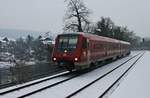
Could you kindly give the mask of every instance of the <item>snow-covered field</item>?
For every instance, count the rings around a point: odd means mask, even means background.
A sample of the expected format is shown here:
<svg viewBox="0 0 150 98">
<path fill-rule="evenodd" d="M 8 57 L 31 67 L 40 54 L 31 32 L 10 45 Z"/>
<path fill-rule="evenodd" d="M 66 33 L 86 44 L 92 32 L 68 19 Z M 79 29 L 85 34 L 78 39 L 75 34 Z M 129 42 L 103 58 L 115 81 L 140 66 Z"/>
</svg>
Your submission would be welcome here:
<svg viewBox="0 0 150 98">
<path fill-rule="evenodd" d="M 84 86 L 100 76 L 104 75 L 105 73 L 110 71 L 110 70 L 114 68 L 123 62 L 127 60 L 124 59 L 130 59 L 129 58 L 131 55 L 129 57 L 123 58 L 123 59 L 112 63 L 105 66 L 101 68 L 99 68 L 89 73 L 87 73 L 81 76 L 74 79 L 68 81 L 62 84 L 56 86 L 50 89 L 45 90 L 36 94 L 32 96 L 27 97 L 30 98 L 30 97 L 34 98 L 41 98 L 43 95 L 46 98 L 50 98 L 48 97 L 55 98 L 64 98 L 68 95 L 74 92 L 80 88 Z M 111 74 L 106 76 L 99 81 L 95 83 L 89 87 L 72 97 L 79 98 L 97 98 L 119 77 L 138 57 L 131 61 L 133 62 L 129 62 L 127 63 L 123 66 L 115 71 Z"/>
<path fill-rule="evenodd" d="M 150 75 L 149 77 L 150 73 L 150 51 L 146 51 L 146 53 L 144 55 L 138 62 L 130 72 L 124 80 L 112 94 L 109 98 L 150 98 Z"/>
<path fill-rule="evenodd" d="M 148 98 L 150 97 L 149 90 L 150 92 L 150 87 L 149 82 L 150 84 L 150 78 L 148 78 L 150 73 L 148 64 L 150 56 L 150 52 L 148 51 L 146 51 L 144 55 L 134 66 L 129 72 L 125 78 L 121 81 L 120 85 L 116 88 L 112 94 L 107 94 L 110 96 L 106 96 L 104 97 L 117 98 Z M 49 89 L 46 89 L 31 96 L 27 97 L 28 98 L 63 98 L 77 90 L 89 83 L 100 76 L 101 76 L 113 69 L 120 64 L 124 62 L 136 54 L 141 53 L 143 53 L 143 51 L 134 51 L 130 55 L 126 57 L 106 65 L 102 67 L 87 73 L 58 85 L 55 86 Z M 129 62 L 120 67 L 116 70 L 115 71 L 96 82 L 82 91 L 74 96 L 72 97 L 79 98 L 97 98 L 119 77 L 124 73 L 126 69 L 130 67 L 130 66 L 140 55 L 134 58 Z M 68 78 L 68 76 L 64 77 L 58 78 L 48 81 L 47 81 L 38 85 L 36 85 L 32 87 L 26 88 L 22 90 L 16 91 L 13 93 L 7 95 L 1 96 L 0 97 L 1 98 L 15 98 L 23 94 L 30 93 L 28 92 L 33 91 L 47 85 L 49 85 L 58 81 L 62 78 L 63 79 Z M 15 88 L 15 85 L 14 87 L 11 88 Z"/>
</svg>

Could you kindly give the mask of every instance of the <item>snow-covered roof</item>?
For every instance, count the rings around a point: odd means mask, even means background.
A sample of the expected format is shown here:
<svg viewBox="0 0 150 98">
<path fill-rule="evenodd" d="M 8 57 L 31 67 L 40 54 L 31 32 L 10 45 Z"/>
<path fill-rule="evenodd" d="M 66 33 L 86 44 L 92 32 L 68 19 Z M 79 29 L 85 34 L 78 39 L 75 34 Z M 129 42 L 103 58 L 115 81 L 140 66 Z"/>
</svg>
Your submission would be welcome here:
<svg viewBox="0 0 150 98">
<path fill-rule="evenodd" d="M 7 38 L 9 41 L 17 41 L 15 39 L 6 37 L 0 37 L 0 41 L 3 42 L 7 42 L 3 39 Z"/>
</svg>

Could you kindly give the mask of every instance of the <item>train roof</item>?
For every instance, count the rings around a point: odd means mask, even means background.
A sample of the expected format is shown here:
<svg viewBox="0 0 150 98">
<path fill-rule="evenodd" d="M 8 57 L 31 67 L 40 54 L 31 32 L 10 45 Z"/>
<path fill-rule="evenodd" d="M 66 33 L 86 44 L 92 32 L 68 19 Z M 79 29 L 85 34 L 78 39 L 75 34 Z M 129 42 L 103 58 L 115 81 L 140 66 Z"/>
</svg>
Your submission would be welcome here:
<svg viewBox="0 0 150 98">
<path fill-rule="evenodd" d="M 103 41 L 108 42 L 119 43 L 126 44 L 130 45 L 130 43 L 128 42 L 115 39 L 107 37 L 105 37 L 93 34 L 85 33 L 81 32 L 77 32 L 75 33 L 70 33 L 58 34 L 61 35 L 81 35 L 88 38 L 88 39 L 93 40 Z"/>
</svg>

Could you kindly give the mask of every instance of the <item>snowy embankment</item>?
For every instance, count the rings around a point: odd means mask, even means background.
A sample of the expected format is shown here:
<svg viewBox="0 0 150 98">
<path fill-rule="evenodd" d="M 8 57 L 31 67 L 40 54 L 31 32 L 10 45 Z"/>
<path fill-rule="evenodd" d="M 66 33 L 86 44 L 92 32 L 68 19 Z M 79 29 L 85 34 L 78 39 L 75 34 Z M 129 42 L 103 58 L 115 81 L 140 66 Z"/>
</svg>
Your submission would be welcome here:
<svg viewBox="0 0 150 98">
<path fill-rule="evenodd" d="M 7 68 L 15 66 L 16 64 L 12 62 L 8 62 L 0 61 L 0 68 Z M 35 65 L 37 63 L 33 61 L 28 61 L 30 62 L 24 62 L 24 64 L 25 66 L 30 65 Z"/>
<path fill-rule="evenodd" d="M 14 65 L 14 63 L 9 62 L 5 62 L 1 61 L 0 64 L 0 68 L 8 68 Z"/>
<path fill-rule="evenodd" d="M 143 51 L 136 51 L 134 52 L 133 52 L 128 56 L 118 60 L 106 65 L 96 69 L 90 72 L 83 74 L 80 76 L 73 78 L 72 79 L 55 86 L 47 89 L 43 89 L 43 90 L 30 96 L 27 96 L 27 98 L 42 98 L 40 97 L 49 98 L 64 98 L 69 95 L 81 88 L 85 86 L 93 81 L 99 77 L 101 77 L 105 74 L 109 72 L 113 69 L 115 68 L 130 58 L 131 58 L 135 55 L 141 53 L 139 54 L 143 54 Z M 136 56 L 128 62 L 123 64 L 123 66 L 119 67 L 118 68 L 99 80 L 85 89 L 81 91 L 74 96 L 71 97 L 80 98 L 97 98 L 105 91 L 131 66 L 140 56 L 141 55 L 137 55 L 139 56 Z M 56 78 L 53 79 L 30 87 L 12 92 L 8 94 L 1 96 L 3 98 L 14 98 L 30 93 L 31 91 L 35 91 L 40 88 L 46 87 L 46 85 L 51 85 L 50 81 L 51 82 L 57 82 L 59 78 L 60 79 L 68 78 L 68 76 L 63 76 L 65 77 Z M 130 73 L 136 72 L 135 69 L 140 70 L 143 68 L 137 68 L 140 64 L 140 67 L 144 65 L 141 64 L 147 65 L 150 52 L 146 52 L 144 56 L 137 62 L 128 74 L 126 78 L 125 76 L 119 87 L 117 88 L 115 88 L 114 93 L 110 94 L 108 94 L 109 97 L 116 98 L 136 98 L 138 97 L 133 96 L 130 97 L 130 93 L 129 92 L 129 96 L 117 96 L 121 93 L 118 91 L 117 91 L 122 84 L 123 83 L 128 79 L 128 75 L 130 76 Z M 137 77 L 137 79 L 132 78 L 135 76 L 140 76 L 140 72 L 138 75 L 132 75 L 131 80 L 134 79 L 134 81 L 132 82 L 130 82 L 130 79 L 128 80 L 130 84 L 131 83 L 135 83 L 135 81 L 139 81 Z M 125 84 L 125 86 L 128 89 L 122 90 L 123 95 L 124 93 L 124 92 L 129 90 L 132 85 L 132 84 L 129 87 L 129 84 Z M 136 88 L 137 88 L 139 84 L 138 83 L 135 87 L 134 92 L 136 92 Z M 142 63 L 146 61 L 144 60 L 147 60 L 147 62 L 146 63 Z M 147 74 L 143 74 L 147 77 L 148 73 Z M 148 96 L 143 97 L 146 98 L 148 98 Z M 140 96 L 139 98 L 144 98 Z M 147 83 L 148 86 L 148 82 L 150 82 L 149 80 Z M 142 79 L 145 81 L 147 81 L 143 79 L 145 78 Z M 147 70 L 148 72 L 148 67 Z M 141 77 L 143 77 L 142 75 Z M 145 79 L 147 79 L 146 77 Z M 141 85 L 143 85 L 142 83 Z"/>
<path fill-rule="evenodd" d="M 130 58 L 134 53 L 131 54 L 131 55 L 127 57 L 112 63 L 97 69 L 91 72 L 84 74 L 79 77 L 77 77 L 64 83 L 58 85 L 52 88 L 44 90 L 43 92 L 39 92 L 39 93 L 32 95 L 34 96 L 29 96 L 29 98 L 31 97 L 34 98 L 40 98 L 44 96 L 46 98 L 52 97 L 53 98 L 64 98 L 70 94 L 81 88 L 95 79 L 100 76 L 101 76 L 110 70 L 114 68 L 120 64 L 120 63 L 125 61 L 125 59 Z M 72 97 L 79 98 L 98 98 L 99 95 L 113 83 L 116 79 L 117 78 L 134 62 L 138 57 L 136 57 L 130 62 L 129 62 L 111 74 L 105 77 L 93 85 L 89 87 L 85 90 L 84 90 L 78 94 Z M 137 52 L 136 53 L 137 55 Z"/>
<path fill-rule="evenodd" d="M 131 71 L 118 87 L 112 94 L 109 98 L 150 98 L 150 77 L 149 79 L 150 71 L 150 63 L 149 65 L 150 61 L 149 62 L 150 58 L 150 51 L 146 51 L 146 52 L 143 57 L 139 60 Z"/>
</svg>

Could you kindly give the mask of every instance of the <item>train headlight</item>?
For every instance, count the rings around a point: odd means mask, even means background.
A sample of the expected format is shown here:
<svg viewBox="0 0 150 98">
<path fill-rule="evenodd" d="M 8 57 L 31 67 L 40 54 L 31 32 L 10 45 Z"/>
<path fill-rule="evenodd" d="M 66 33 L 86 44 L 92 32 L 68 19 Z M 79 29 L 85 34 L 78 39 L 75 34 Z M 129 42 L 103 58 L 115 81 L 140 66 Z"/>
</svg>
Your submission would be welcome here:
<svg viewBox="0 0 150 98">
<path fill-rule="evenodd" d="M 53 60 L 56 61 L 56 58 L 54 56 Z"/>
<path fill-rule="evenodd" d="M 78 61 L 78 58 L 73 59 L 76 61 Z"/>
<path fill-rule="evenodd" d="M 67 53 L 67 50 L 64 50 L 65 53 Z"/>
</svg>

